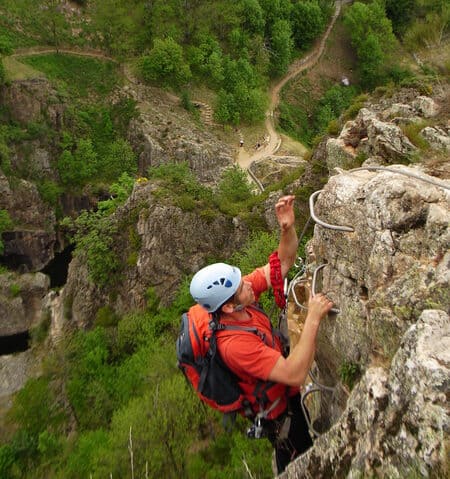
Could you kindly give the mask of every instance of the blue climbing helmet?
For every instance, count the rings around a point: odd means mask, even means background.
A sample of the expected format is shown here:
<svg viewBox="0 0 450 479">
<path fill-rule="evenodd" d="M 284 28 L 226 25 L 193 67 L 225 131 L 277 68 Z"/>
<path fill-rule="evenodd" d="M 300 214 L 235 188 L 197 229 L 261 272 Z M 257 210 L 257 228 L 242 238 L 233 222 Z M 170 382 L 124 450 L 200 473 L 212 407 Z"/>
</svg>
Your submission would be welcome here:
<svg viewBox="0 0 450 479">
<path fill-rule="evenodd" d="M 214 312 L 229 299 L 232 297 L 239 287 L 241 279 L 241 272 L 239 268 L 228 265 L 224 263 L 216 263 L 205 267 L 197 272 L 192 279 L 190 286 L 190 292 L 195 301 L 206 309 L 210 313 Z"/>
</svg>

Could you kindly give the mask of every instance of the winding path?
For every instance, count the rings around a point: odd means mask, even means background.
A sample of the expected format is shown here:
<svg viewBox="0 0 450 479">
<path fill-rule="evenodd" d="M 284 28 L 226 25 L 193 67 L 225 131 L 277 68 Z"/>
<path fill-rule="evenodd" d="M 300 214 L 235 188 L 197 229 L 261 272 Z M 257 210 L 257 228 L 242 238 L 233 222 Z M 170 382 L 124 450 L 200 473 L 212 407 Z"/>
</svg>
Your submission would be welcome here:
<svg viewBox="0 0 450 479">
<path fill-rule="evenodd" d="M 256 152 L 251 154 L 243 147 L 239 148 L 237 162 L 240 167 L 248 171 L 251 176 L 252 174 L 249 168 L 252 163 L 265 157 L 273 155 L 277 152 L 281 145 L 281 137 L 276 131 L 274 121 L 274 113 L 278 107 L 280 91 L 287 82 L 305 70 L 310 68 L 315 65 L 323 53 L 326 41 L 340 13 L 342 3 L 347 3 L 349 0 L 339 0 L 335 2 L 335 10 L 332 18 L 325 32 L 317 43 L 313 50 L 309 55 L 294 62 L 290 67 L 287 74 L 277 83 L 270 89 L 270 105 L 266 114 L 265 127 L 268 133 L 268 141 Z M 256 179 L 252 177 L 257 183 L 260 188 L 262 187 Z"/>
<path fill-rule="evenodd" d="M 256 151 L 249 152 L 245 147 L 238 148 L 237 162 L 241 168 L 248 171 L 251 178 L 257 183 L 258 187 L 262 190 L 263 188 L 259 181 L 254 177 L 250 169 L 251 164 L 263 158 L 276 154 L 281 145 L 282 141 L 280 135 L 276 132 L 274 120 L 274 113 L 277 109 L 279 104 L 281 90 L 287 82 L 298 75 L 303 71 L 312 67 L 317 63 L 324 51 L 326 41 L 340 13 L 341 4 L 348 3 L 352 0 L 336 0 L 335 5 L 335 10 L 331 20 L 326 30 L 310 54 L 292 63 L 286 75 L 270 89 L 270 103 L 269 108 L 266 114 L 265 127 L 267 131 L 267 141 Z M 28 55 L 37 55 L 57 52 L 116 61 L 108 56 L 104 52 L 97 50 L 80 50 L 76 48 L 67 48 L 31 47 L 16 50 L 10 57 L 18 57 Z M 130 78 L 130 72 L 124 67 L 124 76 L 132 83 L 137 83 Z"/>
</svg>

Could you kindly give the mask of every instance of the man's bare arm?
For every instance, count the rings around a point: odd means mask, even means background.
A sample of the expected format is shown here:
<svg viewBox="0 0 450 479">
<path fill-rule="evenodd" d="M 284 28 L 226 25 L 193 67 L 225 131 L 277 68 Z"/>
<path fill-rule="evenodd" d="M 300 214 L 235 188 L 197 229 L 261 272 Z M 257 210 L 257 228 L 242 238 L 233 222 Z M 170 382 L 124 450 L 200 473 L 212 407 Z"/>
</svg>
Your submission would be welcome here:
<svg viewBox="0 0 450 479">
<path fill-rule="evenodd" d="M 302 386 L 306 378 L 314 358 L 316 346 L 316 339 L 321 320 L 325 317 L 334 304 L 323 294 L 318 294 L 309 299 L 308 308 L 308 312 L 302 333 L 299 341 L 287 358 L 280 356 L 272 370 L 268 378 L 271 381 L 292 386 Z"/>
</svg>

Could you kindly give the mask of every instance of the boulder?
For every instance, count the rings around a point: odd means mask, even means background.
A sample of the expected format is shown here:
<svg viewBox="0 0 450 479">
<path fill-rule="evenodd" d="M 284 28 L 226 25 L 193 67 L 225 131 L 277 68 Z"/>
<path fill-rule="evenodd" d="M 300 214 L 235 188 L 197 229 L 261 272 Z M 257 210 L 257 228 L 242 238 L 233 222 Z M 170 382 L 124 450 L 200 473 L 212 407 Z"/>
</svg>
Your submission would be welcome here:
<svg viewBox="0 0 450 479">
<path fill-rule="evenodd" d="M 437 126 L 433 127 L 425 127 L 422 131 L 421 129 L 420 135 L 429 143 L 432 148 L 445 151 L 450 152 L 450 127 L 446 130 Z"/>
</svg>

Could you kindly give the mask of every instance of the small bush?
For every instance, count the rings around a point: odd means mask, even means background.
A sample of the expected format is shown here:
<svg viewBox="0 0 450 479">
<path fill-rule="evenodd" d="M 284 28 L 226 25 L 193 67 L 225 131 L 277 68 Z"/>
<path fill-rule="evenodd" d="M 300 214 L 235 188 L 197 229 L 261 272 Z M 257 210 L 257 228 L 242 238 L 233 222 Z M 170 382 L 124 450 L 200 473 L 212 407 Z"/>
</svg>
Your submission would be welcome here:
<svg viewBox="0 0 450 479">
<path fill-rule="evenodd" d="M 338 135 L 340 131 L 340 125 L 338 120 L 336 119 L 334 119 L 330 121 L 327 128 L 327 133 L 330 135 Z"/>
<path fill-rule="evenodd" d="M 339 375 L 342 382 L 351 390 L 352 390 L 361 373 L 360 365 L 349 361 L 344 361 L 341 365 L 339 369 Z"/>
<path fill-rule="evenodd" d="M 19 295 L 21 291 L 21 286 L 18 284 L 14 283 L 10 285 L 9 289 L 11 296 L 15 298 L 15 297 L 19 296 Z"/>
<path fill-rule="evenodd" d="M 94 327 L 100 326 L 105 328 L 109 327 L 116 326 L 119 320 L 119 317 L 115 311 L 108 305 L 101 307 L 97 311 L 94 323 Z"/>
<path fill-rule="evenodd" d="M 46 309 L 44 312 L 38 325 L 30 329 L 30 334 L 31 340 L 33 344 L 39 344 L 44 342 L 47 337 L 50 330 L 51 324 L 51 313 L 49 309 Z"/>
<path fill-rule="evenodd" d="M 360 110 L 360 109 L 364 107 L 365 103 L 368 99 L 368 96 L 363 94 L 364 95 L 359 95 L 353 99 L 352 104 L 348 107 L 343 116 L 345 120 L 347 120 L 354 119 L 357 115 Z"/>
<path fill-rule="evenodd" d="M 430 146 L 426 139 L 421 136 L 420 133 L 427 125 L 427 122 L 421 122 L 419 123 L 413 123 L 406 125 L 402 126 L 402 130 L 411 142 L 415 146 L 422 150 L 427 150 Z"/>
<path fill-rule="evenodd" d="M 58 200 L 64 189 L 55 182 L 51 180 L 44 180 L 37 184 L 38 191 L 42 199 L 48 204 L 53 207 L 56 207 L 58 204 Z"/>
</svg>

